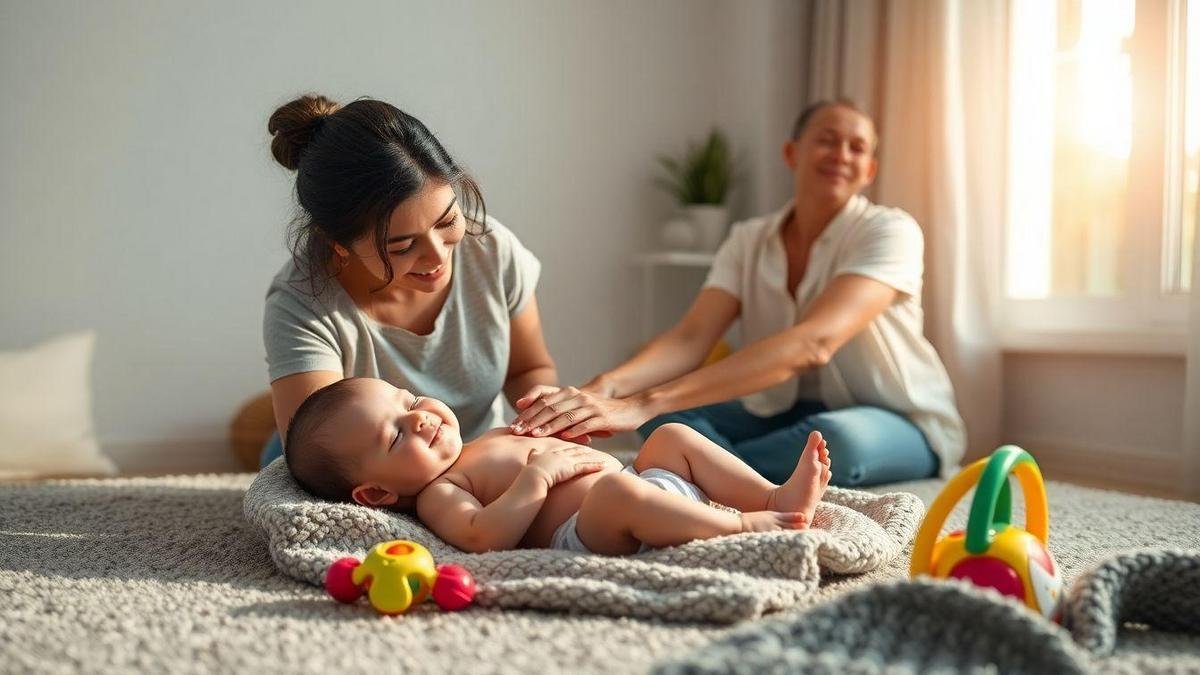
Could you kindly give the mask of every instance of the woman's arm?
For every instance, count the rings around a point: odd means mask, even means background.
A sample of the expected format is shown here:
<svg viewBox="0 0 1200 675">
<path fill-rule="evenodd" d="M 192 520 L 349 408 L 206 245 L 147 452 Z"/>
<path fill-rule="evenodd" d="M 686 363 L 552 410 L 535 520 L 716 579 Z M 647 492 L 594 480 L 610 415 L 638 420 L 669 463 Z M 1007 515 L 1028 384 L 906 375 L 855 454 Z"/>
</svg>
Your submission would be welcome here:
<svg viewBox="0 0 1200 675">
<path fill-rule="evenodd" d="M 670 380 L 696 368 L 736 318 L 740 307 L 739 301 L 726 291 L 707 287 L 698 296 L 683 318 L 674 326 L 655 338 L 630 359 L 613 369 L 597 376 L 581 388 L 545 386 L 529 389 L 513 404 L 519 413 L 512 423 L 513 431 L 521 433 L 551 419 L 557 414 L 563 414 L 569 419 L 578 417 L 596 398 L 620 398 Z"/>
<path fill-rule="evenodd" d="M 842 345 L 863 329 L 896 299 L 898 291 L 882 282 L 858 275 L 842 275 L 835 278 L 814 301 L 804 316 L 792 327 L 746 346 L 723 360 L 623 399 L 598 399 L 571 420 L 560 413 L 536 422 L 543 429 L 535 435 L 560 433 L 562 437 L 591 433 L 597 430 L 621 431 L 634 429 L 656 415 L 733 399 L 777 385 L 806 370 L 824 365 Z"/>
<path fill-rule="evenodd" d="M 510 354 L 507 374 L 503 389 L 506 397 L 515 408 L 518 398 L 536 385 L 556 385 L 558 381 L 557 371 L 544 339 L 536 296 L 530 297 L 526 305 L 512 320 L 510 326 Z"/>
<path fill-rule="evenodd" d="M 717 288 L 706 288 L 701 291 L 683 318 L 674 326 L 655 338 L 633 357 L 617 367 L 599 375 L 582 388 L 586 391 L 593 391 L 609 397 L 621 398 L 671 380 L 692 371 L 701 364 L 716 343 L 737 317 L 740 309 L 740 301 L 728 292 Z"/>
<path fill-rule="evenodd" d="M 862 330 L 896 299 L 897 291 L 884 283 L 859 275 L 843 275 L 834 278 L 813 303 L 806 314 L 792 327 L 751 344 L 718 362 L 658 387 L 650 389 L 634 397 L 645 409 L 648 419 L 656 415 L 732 399 L 775 386 L 807 370 L 825 365 L 842 345 Z"/>
<path fill-rule="evenodd" d="M 323 387 L 343 379 L 343 373 L 334 371 L 309 371 L 279 378 L 271 383 L 272 400 L 277 429 L 282 439 L 286 440 L 286 431 L 296 410 L 311 393 Z"/>
</svg>

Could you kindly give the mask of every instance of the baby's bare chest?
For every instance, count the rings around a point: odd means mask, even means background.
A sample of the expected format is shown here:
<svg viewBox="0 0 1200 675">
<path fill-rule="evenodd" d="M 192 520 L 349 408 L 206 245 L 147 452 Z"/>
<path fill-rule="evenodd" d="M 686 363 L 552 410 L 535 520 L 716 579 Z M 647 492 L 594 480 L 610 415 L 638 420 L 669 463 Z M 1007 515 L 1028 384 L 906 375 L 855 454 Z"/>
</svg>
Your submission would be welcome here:
<svg viewBox="0 0 1200 675">
<path fill-rule="evenodd" d="M 484 506 L 496 499 L 506 491 L 530 462 L 530 456 L 536 450 L 546 451 L 573 445 L 556 439 L 539 439 L 506 434 L 483 438 L 468 449 L 464 447 L 464 455 L 458 468 L 470 483 L 474 496 Z M 612 462 L 618 471 L 621 465 L 609 454 L 588 448 L 588 452 L 596 455 L 593 461 Z"/>
<path fill-rule="evenodd" d="M 491 442 L 487 447 L 478 449 L 463 457 L 467 461 L 460 462 L 460 470 L 470 483 L 472 493 L 481 504 L 486 505 L 500 496 L 516 479 L 528 462 L 529 448 L 522 448 L 514 444 Z"/>
</svg>

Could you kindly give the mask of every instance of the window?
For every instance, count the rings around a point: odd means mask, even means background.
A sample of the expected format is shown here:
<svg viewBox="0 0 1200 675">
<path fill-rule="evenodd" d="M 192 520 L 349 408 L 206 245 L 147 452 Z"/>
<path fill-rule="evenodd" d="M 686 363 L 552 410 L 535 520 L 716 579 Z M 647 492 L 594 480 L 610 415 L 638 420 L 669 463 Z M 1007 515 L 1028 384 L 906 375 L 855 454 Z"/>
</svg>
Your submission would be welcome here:
<svg viewBox="0 0 1200 675">
<path fill-rule="evenodd" d="M 1189 292 L 1200 183 L 1200 0 L 1014 0 L 1011 14 L 1008 214 L 1003 283 L 1006 344 L 1017 347 L 1068 338 L 1068 347 L 1081 348 L 1080 335 L 1101 348 L 1180 353 L 1184 347 L 1185 294 Z"/>
<path fill-rule="evenodd" d="M 1179 88 L 1172 93 L 1182 105 L 1171 106 L 1173 110 L 1183 115 L 1182 122 L 1176 120 L 1174 124 L 1182 126 L 1182 152 L 1170 157 L 1173 164 L 1171 174 L 1182 184 L 1171 186 L 1180 197 L 1169 201 L 1181 210 L 1171 215 L 1181 225 L 1171 231 L 1166 243 L 1169 254 L 1166 282 L 1172 290 L 1190 291 L 1194 264 L 1193 255 L 1197 221 L 1200 217 L 1200 0 L 1192 0 L 1185 15 L 1180 20 L 1186 27 L 1182 33 L 1183 44 L 1180 48 L 1185 55 L 1182 60 L 1183 75 L 1175 79 Z"/>
</svg>

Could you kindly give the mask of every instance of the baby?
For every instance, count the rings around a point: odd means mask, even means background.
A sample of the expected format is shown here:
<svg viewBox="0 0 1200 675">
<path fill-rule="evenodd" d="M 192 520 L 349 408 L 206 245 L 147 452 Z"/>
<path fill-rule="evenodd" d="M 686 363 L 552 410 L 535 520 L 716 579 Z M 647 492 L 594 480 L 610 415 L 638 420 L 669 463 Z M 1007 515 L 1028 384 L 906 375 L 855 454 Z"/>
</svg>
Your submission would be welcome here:
<svg viewBox="0 0 1200 675">
<path fill-rule="evenodd" d="M 302 487 L 320 498 L 415 512 L 420 520 L 446 542 L 468 552 L 525 548 L 548 548 L 616 555 L 735 533 L 807 528 L 830 479 L 830 461 L 824 440 L 815 430 L 809 437 L 793 475 L 782 485 L 772 484 L 734 456 L 685 425 L 664 424 L 646 439 L 631 467 L 625 468 L 609 454 L 558 439 L 514 436 L 505 428 L 493 430 L 464 445 L 455 415 L 442 401 L 416 395 L 377 379 L 353 378 L 336 382 L 310 395 L 296 412 L 286 436 L 286 462 Z M 740 511 L 716 508 L 708 500 Z"/>
</svg>

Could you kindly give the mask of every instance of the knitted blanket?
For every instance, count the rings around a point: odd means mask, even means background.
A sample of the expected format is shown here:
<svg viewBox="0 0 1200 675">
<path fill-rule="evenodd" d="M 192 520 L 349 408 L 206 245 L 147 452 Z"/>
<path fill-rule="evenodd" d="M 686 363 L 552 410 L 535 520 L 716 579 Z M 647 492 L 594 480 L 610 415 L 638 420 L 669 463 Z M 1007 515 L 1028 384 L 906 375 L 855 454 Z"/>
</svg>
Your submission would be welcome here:
<svg viewBox="0 0 1200 675">
<path fill-rule="evenodd" d="M 479 584 L 475 602 L 482 607 L 524 608 L 675 621 L 737 622 L 793 606 L 817 588 L 822 570 L 835 574 L 855 574 L 877 569 L 899 556 L 914 535 L 925 510 L 921 501 L 909 493 L 874 494 L 830 487 L 815 515 L 813 527 L 807 530 L 744 534 L 701 541 L 626 557 L 610 557 L 549 550 L 521 550 L 468 554 L 446 544 L 412 517 L 351 504 L 323 502 L 309 495 L 294 482 L 281 459 L 259 473 L 245 494 L 245 517 L 265 536 L 273 562 L 285 575 L 320 586 L 326 569 L 335 559 L 349 555 L 361 558 L 373 544 L 392 539 L 410 539 L 427 547 L 438 563 L 451 562 L 466 566 Z"/>
<path fill-rule="evenodd" d="M 760 623 L 734 633 L 687 656 L 664 663 L 655 670 L 659 675 L 692 673 L 828 672 L 833 673 L 953 673 L 960 672 L 1085 673 L 1094 670 L 1094 658 L 1110 656 L 1116 644 L 1119 626 L 1137 624 L 1144 630 L 1200 634 L 1200 551 L 1163 549 L 1134 551 L 1109 558 L 1078 579 L 1064 602 L 1065 628 L 1049 622 L 1012 599 L 961 581 L 935 581 L 927 578 L 870 586 L 786 620 Z"/>
</svg>

